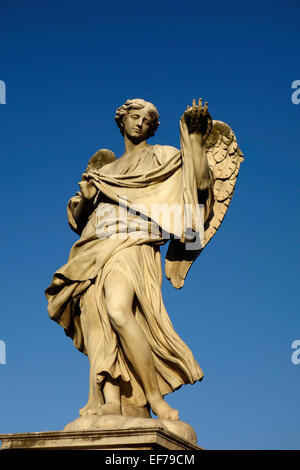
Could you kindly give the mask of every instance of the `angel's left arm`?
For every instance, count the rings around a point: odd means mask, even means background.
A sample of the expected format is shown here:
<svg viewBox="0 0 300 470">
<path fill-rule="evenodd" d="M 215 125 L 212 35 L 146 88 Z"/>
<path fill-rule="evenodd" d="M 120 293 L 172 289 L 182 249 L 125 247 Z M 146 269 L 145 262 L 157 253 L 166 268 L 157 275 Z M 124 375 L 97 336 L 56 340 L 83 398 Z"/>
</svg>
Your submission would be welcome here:
<svg viewBox="0 0 300 470">
<path fill-rule="evenodd" d="M 202 135 L 198 133 L 190 133 L 190 139 L 192 155 L 193 163 L 195 174 L 197 189 L 200 190 L 205 190 L 211 187 L 211 176 L 209 167 L 206 155 L 205 146 L 203 140 Z"/>
<path fill-rule="evenodd" d="M 206 155 L 205 142 L 211 130 L 212 124 L 212 118 L 208 112 L 207 103 L 202 107 L 202 99 L 200 99 L 197 106 L 194 98 L 192 106 L 188 106 L 182 117 L 182 121 L 183 139 L 190 148 L 196 181 L 197 189 L 200 190 L 206 190 L 210 188 L 212 183 L 212 176 L 209 167 Z"/>
</svg>

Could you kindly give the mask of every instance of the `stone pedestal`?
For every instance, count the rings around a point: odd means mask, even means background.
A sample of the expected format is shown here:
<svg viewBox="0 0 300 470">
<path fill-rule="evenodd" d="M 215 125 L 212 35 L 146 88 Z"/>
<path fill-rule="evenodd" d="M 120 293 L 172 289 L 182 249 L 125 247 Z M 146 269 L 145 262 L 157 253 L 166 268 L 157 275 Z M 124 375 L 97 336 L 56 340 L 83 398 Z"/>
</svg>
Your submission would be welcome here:
<svg viewBox="0 0 300 470">
<path fill-rule="evenodd" d="M 65 431 L 43 432 L 15 434 L 4 434 L 0 435 L 2 443 L 1 450 L 8 449 L 68 450 L 151 450 L 155 451 L 170 450 L 177 450 L 189 451 L 202 450 L 197 445 L 189 442 L 167 431 L 156 428 L 150 428 L 146 429 L 135 429 L 103 431 Z"/>
<path fill-rule="evenodd" d="M 203 450 L 196 443 L 196 435 L 191 426 L 181 421 L 175 421 L 140 418 L 131 418 L 120 416 L 93 416 L 81 417 L 66 425 L 63 431 L 54 431 L 12 434 L 0 434 L 0 439 L 2 443 L 1 449 L 50 449 L 55 450 L 59 449 L 70 450 L 80 449 L 85 450 L 152 450 L 156 451 L 165 450 L 177 450 L 188 451 Z"/>
</svg>

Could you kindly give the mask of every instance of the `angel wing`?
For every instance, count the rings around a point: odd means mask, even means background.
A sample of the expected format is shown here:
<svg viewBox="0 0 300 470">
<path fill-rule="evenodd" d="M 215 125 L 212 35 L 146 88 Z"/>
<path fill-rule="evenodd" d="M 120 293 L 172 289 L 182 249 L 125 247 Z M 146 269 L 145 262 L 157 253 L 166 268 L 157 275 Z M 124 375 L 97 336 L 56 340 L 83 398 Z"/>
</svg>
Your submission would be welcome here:
<svg viewBox="0 0 300 470">
<path fill-rule="evenodd" d="M 240 164 L 244 159 L 243 155 L 238 146 L 235 135 L 231 128 L 225 123 L 221 121 L 213 121 L 213 125 L 212 130 L 206 142 L 206 152 L 208 163 L 214 179 L 213 191 L 214 201 L 211 213 L 206 222 L 204 229 L 205 236 L 204 247 L 208 244 L 219 228 L 227 211 L 233 195 L 239 171 Z"/>
<path fill-rule="evenodd" d="M 98 201 L 99 191 L 96 193 L 96 197 L 92 195 L 95 190 L 96 189 L 91 186 L 89 181 L 91 174 L 99 174 L 100 169 L 104 166 L 116 160 L 115 153 L 107 149 L 101 149 L 96 152 L 90 159 L 87 167 L 85 171 L 82 175 L 82 180 L 79 184 L 81 195 L 83 194 L 88 195 L 88 199 L 94 201 L 94 205 Z"/>
<path fill-rule="evenodd" d="M 205 143 L 207 160 L 213 177 L 213 185 L 212 189 L 213 197 L 213 203 L 209 215 L 206 220 L 204 227 L 204 247 L 200 250 L 186 250 L 184 244 L 177 240 L 171 240 L 168 249 L 166 257 L 165 268 L 166 275 L 174 287 L 180 288 L 184 285 L 184 281 L 191 266 L 194 261 L 216 233 L 220 226 L 224 218 L 227 211 L 233 195 L 239 171 L 240 164 L 244 159 L 243 155 L 238 146 L 235 135 L 231 128 L 225 123 L 221 121 L 213 121 L 212 129 Z"/>
<path fill-rule="evenodd" d="M 115 156 L 114 152 L 111 151 L 107 149 L 100 149 L 90 158 L 86 171 L 86 173 L 91 172 L 97 172 L 103 166 L 116 160 L 116 156 Z"/>
</svg>

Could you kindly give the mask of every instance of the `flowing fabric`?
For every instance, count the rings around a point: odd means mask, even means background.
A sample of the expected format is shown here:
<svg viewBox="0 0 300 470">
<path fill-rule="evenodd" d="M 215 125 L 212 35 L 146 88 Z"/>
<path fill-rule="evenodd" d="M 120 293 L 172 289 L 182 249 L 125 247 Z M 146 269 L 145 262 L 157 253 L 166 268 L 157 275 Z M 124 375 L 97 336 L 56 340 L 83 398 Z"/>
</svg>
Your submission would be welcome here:
<svg viewBox="0 0 300 470">
<path fill-rule="evenodd" d="M 64 328 L 66 334 L 72 338 L 76 348 L 89 356 L 92 378 L 101 390 L 107 377 L 118 379 L 120 386 L 122 404 L 145 406 L 147 402 L 142 385 L 122 349 L 117 335 L 111 326 L 106 307 L 104 285 L 106 276 L 115 269 L 121 270 L 134 286 L 136 297 L 133 312 L 150 345 L 161 393 L 165 395 L 188 383 L 193 383 L 203 378 L 203 373 L 191 351 L 174 330 L 163 303 L 161 291 L 162 273 L 160 246 L 168 241 L 164 237 L 164 233 L 172 233 L 184 240 L 185 236 L 181 225 L 180 233 L 176 233 L 176 224 L 169 226 L 161 215 L 153 216 L 151 209 L 153 204 L 168 204 L 183 207 L 185 203 L 196 204 L 194 187 L 185 187 L 193 178 L 191 164 L 182 165 L 183 153 L 172 147 L 154 145 L 136 154 L 136 159 L 129 161 L 121 158 L 104 166 L 100 171 L 87 174 L 89 178 L 98 189 L 99 203 L 90 216 L 80 238 L 72 248 L 67 263 L 54 274 L 52 282 L 46 291 L 49 316 Z M 74 212 L 82 196 L 78 193 L 68 203 L 68 218 L 70 226 L 78 233 L 78 227 Z M 120 207 L 127 212 L 126 224 L 120 214 Z M 119 236 L 115 236 L 116 226 Z M 137 204 L 141 210 L 136 211 Z"/>
</svg>

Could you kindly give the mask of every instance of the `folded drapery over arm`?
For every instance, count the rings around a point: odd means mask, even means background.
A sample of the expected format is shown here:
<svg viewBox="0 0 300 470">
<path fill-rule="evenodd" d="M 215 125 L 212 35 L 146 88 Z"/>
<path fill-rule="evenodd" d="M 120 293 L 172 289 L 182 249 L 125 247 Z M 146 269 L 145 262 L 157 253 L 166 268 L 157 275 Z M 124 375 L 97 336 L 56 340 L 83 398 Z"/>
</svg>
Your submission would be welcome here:
<svg viewBox="0 0 300 470">
<path fill-rule="evenodd" d="M 205 190 L 210 189 L 213 185 L 211 182 L 211 175 L 206 155 L 205 146 L 203 142 L 202 136 L 198 134 L 189 134 L 191 156 L 193 163 L 197 190 Z"/>
<path fill-rule="evenodd" d="M 193 133 L 188 132 L 186 121 L 182 118 L 180 122 L 180 136 L 183 159 L 183 171 L 185 183 L 185 191 L 190 191 L 190 198 L 198 204 L 204 204 L 204 223 L 207 221 L 212 209 L 214 201 L 213 193 L 214 179 L 213 173 L 210 169 L 206 153 L 206 149 L 205 142 L 201 134 Z"/>
<path fill-rule="evenodd" d="M 185 119 L 180 120 L 180 134 L 182 158 L 184 203 L 193 206 L 200 204 L 204 206 L 204 224 L 210 215 L 214 203 L 213 190 L 213 184 L 214 180 L 207 161 L 205 146 L 201 140 L 201 136 L 189 134 Z M 183 287 L 186 276 L 189 269 L 193 262 L 198 256 L 202 249 L 186 249 L 186 243 L 177 239 L 170 240 L 165 262 L 165 270 L 166 276 L 175 288 L 179 288 Z M 195 232 L 200 228 L 198 225 L 200 221 L 195 219 L 196 209 L 194 209 L 192 225 Z"/>
<path fill-rule="evenodd" d="M 75 196 L 70 199 L 67 206 L 67 211 L 68 221 L 70 228 L 80 236 L 86 224 L 89 217 L 94 209 L 94 205 L 93 201 L 89 201 L 83 198 L 81 193 L 82 192 L 78 191 Z"/>
<path fill-rule="evenodd" d="M 165 270 L 166 276 L 175 288 L 179 288 L 183 287 L 187 273 L 192 264 L 218 230 L 223 220 L 231 201 L 239 172 L 240 164 L 243 160 L 243 155 L 238 146 L 235 135 L 231 128 L 225 123 L 221 121 L 213 121 L 212 129 L 205 143 L 205 151 L 210 173 L 210 183 L 207 189 L 202 189 L 197 188 L 196 179 L 194 172 L 194 158 L 187 158 L 189 154 L 192 156 L 192 148 L 189 136 L 185 127 L 181 124 L 181 140 L 183 159 L 183 166 L 184 184 L 186 193 L 192 200 L 197 191 L 198 204 L 204 204 L 204 244 L 202 248 L 198 250 L 186 250 L 186 244 L 176 240 L 171 240 L 166 257 L 165 266 Z"/>
<path fill-rule="evenodd" d="M 69 200 L 67 208 L 68 222 L 71 229 L 80 236 L 89 217 L 95 208 L 99 197 L 100 191 L 90 185 L 86 178 L 87 172 L 92 171 L 98 172 L 103 166 L 114 161 L 116 159 L 115 155 L 112 151 L 105 149 L 99 149 L 90 159 L 86 171 L 82 176 L 81 182 L 79 182 L 80 190 L 76 194 L 76 195 Z"/>
</svg>

